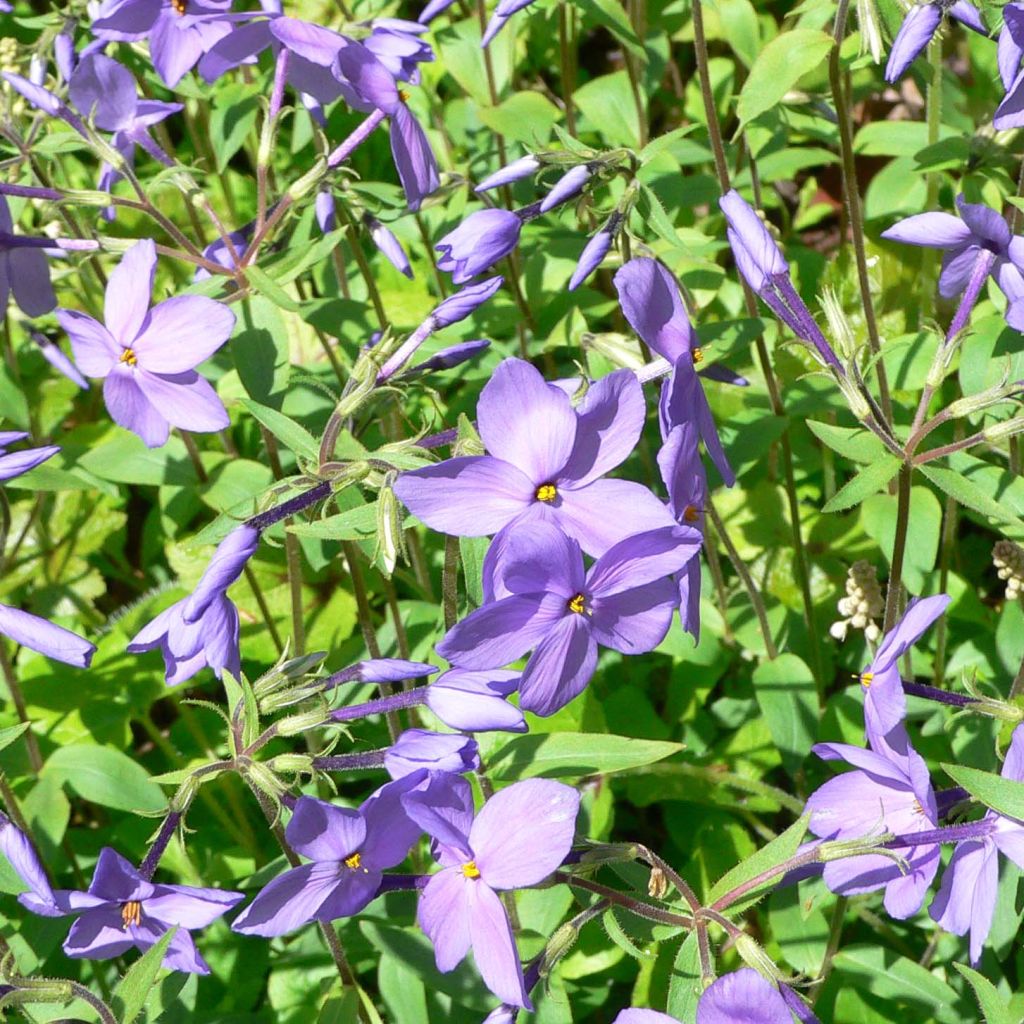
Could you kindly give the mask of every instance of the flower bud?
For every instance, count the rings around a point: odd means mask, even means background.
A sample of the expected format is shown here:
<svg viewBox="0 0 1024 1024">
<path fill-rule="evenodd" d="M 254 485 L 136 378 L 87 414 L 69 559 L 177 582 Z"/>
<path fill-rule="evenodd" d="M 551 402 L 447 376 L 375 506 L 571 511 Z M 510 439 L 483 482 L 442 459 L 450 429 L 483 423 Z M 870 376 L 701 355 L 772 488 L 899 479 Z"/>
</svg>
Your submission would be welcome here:
<svg viewBox="0 0 1024 1024">
<path fill-rule="evenodd" d="M 767 980 L 773 983 L 783 980 L 784 976 L 774 962 L 760 945 L 752 937 L 745 933 L 736 936 L 734 944 L 737 952 L 747 965 L 754 969 Z"/>
<path fill-rule="evenodd" d="M 321 155 L 316 161 L 311 169 L 288 187 L 286 194 L 290 200 L 298 200 L 302 198 L 319 185 L 327 170 L 327 159 Z"/>
<path fill-rule="evenodd" d="M 400 556 L 404 562 L 408 561 L 401 507 L 392 489 L 392 482 L 390 478 L 379 491 L 376 507 L 377 515 L 376 547 L 374 553 L 373 560 L 382 570 L 387 578 L 391 577 Z"/>
<path fill-rule="evenodd" d="M 528 155 L 515 161 L 487 177 L 473 190 L 477 193 L 512 183 L 535 173 L 541 166 L 541 162 L 536 156 Z"/>
<path fill-rule="evenodd" d="M 830 333 L 840 354 L 844 359 L 849 360 L 854 357 L 856 350 L 856 343 L 850 323 L 843 310 L 837 293 L 833 287 L 825 287 L 820 295 L 819 300 L 829 326 Z"/>
<path fill-rule="evenodd" d="M 560 960 L 569 953 L 579 938 L 579 929 L 571 922 L 566 922 L 553 933 L 546 944 L 540 969 L 540 977 L 546 977 Z"/>
<path fill-rule="evenodd" d="M 276 723 L 276 730 L 278 735 L 284 737 L 296 735 L 326 724 L 329 719 L 326 709 L 321 707 L 309 711 L 284 718 Z"/>
<path fill-rule="evenodd" d="M 267 764 L 274 772 L 288 775 L 313 774 L 313 759 L 311 755 L 305 754 L 282 754 L 268 760 Z"/>
<path fill-rule="evenodd" d="M 1016 417 L 988 427 L 983 430 L 983 435 L 986 441 L 991 442 L 995 442 L 1018 434 L 1024 431 L 1024 417 Z"/>
</svg>

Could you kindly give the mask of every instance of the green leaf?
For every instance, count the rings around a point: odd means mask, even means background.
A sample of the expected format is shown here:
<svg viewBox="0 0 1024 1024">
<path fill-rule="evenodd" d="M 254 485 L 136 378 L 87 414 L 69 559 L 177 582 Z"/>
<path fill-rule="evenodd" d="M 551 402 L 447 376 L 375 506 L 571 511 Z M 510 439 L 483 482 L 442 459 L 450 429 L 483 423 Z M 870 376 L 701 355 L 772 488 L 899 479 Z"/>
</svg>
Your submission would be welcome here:
<svg viewBox="0 0 1024 1024">
<path fill-rule="evenodd" d="M 794 856 L 805 836 L 810 815 L 805 815 L 773 840 L 739 863 L 716 882 L 708 894 L 707 903 L 713 903 L 731 890 L 777 865 L 782 864 Z M 750 905 L 752 899 L 748 896 L 742 898 L 730 907 L 730 911 Z M 763 888 L 752 897 L 756 899 L 767 892 L 768 888 Z"/>
<path fill-rule="evenodd" d="M 683 1024 L 694 1024 L 698 1000 L 703 991 L 698 943 L 695 933 L 690 933 L 682 943 L 673 964 L 669 986 L 666 1011 Z"/>
<path fill-rule="evenodd" d="M 682 744 L 601 734 L 563 732 L 559 733 L 522 735 L 510 739 L 487 758 L 490 777 L 497 781 L 511 781 L 539 776 L 555 778 L 574 777 L 629 771 L 664 759 L 683 750 Z"/>
<path fill-rule="evenodd" d="M 114 438 L 91 448 L 78 459 L 78 466 L 105 480 L 136 485 L 159 485 L 194 486 L 197 481 L 194 469 L 188 457 L 184 443 L 177 437 L 170 437 L 165 445 L 157 449 L 147 448 L 141 438 L 127 431 L 118 431 Z"/>
<path fill-rule="evenodd" d="M 301 312 L 301 307 L 299 301 L 288 293 L 279 283 L 266 272 L 252 263 L 246 269 L 246 276 L 250 283 L 255 286 L 262 295 L 284 310 L 295 313 Z"/>
<path fill-rule="evenodd" d="M 797 29 L 777 36 L 760 52 L 740 93 L 737 110 L 741 125 L 745 124 L 774 107 L 803 75 L 819 67 L 832 49 L 833 41 L 831 36 L 819 30 Z"/>
<path fill-rule="evenodd" d="M 0 729 L 0 750 L 4 749 L 19 738 L 29 727 L 31 723 L 24 722 L 17 725 Z"/>
<path fill-rule="evenodd" d="M 960 504 L 986 517 L 1024 530 L 1024 522 L 1003 505 L 991 497 L 974 482 L 951 469 L 930 463 L 916 467 L 922 474 L 944 492 L 950 495 Z"/>
<path fill-rule="evenodd" d="M 319 444 L 308 431 L 293 419 L 274 409 L 261 404 L 252 399 L 241 399 L 241 402 L 269 432 L 297 456 L 311 462 L 317 462 L 319 458 Z"/>
<path fill-rule="evenodd" d="M 886 450 L 880 439 L 872 432 L 864 428 L 848 428 L 813 420 L 806 420 L 806 425 L 823 444 L 845 457 L 861 463 L 872 463 L 885 454 Z"/>
<path fill-rule="evenodd" d="M 964 788 L 977 800 L 1001 814 L 1024 822 L 1024 782 L 1004 778 L 999 775 L 964 766 L 943 763 L 942 768 L 956 783 Z"/>
<path fill-rule="evenodd" d="M 480 107 L 479 118 L 489 128 L 508 139 L 516 141 L 528 146 L 543 146 L 549 141 L 554 123 L 561 115 L 557 107 L 540 92 L 528 90 L 515 93 L 497 106 Z"/>
<path fill-rule="evenodd" d="M 579 88 L 574 95 L 574 101 L 593 129 L 597 131 L 610 145 L 639 148 L 640 128 L 637 110 L 627 73 L 620 71 L 594 78 Z"/>
<path fill-rule="evenodd" d="M 647 55 L 640 39 L 636 34 L 624 9 L 616 0 L 574 0 L 576 6 L 605 28 L 637 58 L 643 63 L 647 63 Z"/>
<path fill-rule="evenodd" d="M 152 946 L 130 967 L 113 992 L 113 1008 L 121 1024 L 132 1024 L 141 1013 L 150 995 L 166 951 L 177 930 L 176 925 L 164 933 L 156 943 Z"/>
<path fill-rule="evenodd" d="M 881 490 L 898 472 L 902 463 L 896 455 L 886 454 L 875 462 L 862 469 L 837 492 L 823 507 L 822 512 L 829 513 L 839 511 L 857 505 L 873 494 Z"/>
<path fill-rule="evenodd" d="M 966 979 L 973 989 L 980 1008 L 985 1018 L 986 1024 L 1020 1024 L 1020 1018 L 1012 1012 L 991 982 L 981 974 L 966 965 L 955 962 L 952 966 Z"/>
<path fill-rule="evenodd" d="M 309 523 L 293 523 L 288 528 L 289 532 L 302 536 L 336 540 L 366 540 L 375 536 L 377 528 L 377 509 L 376 502 L 365 504 L 333 516 Z"/>
<path fill-rule="evenodd" d="M 259 108 L 259 99 L 248 84 L 243 82 L 227 83 L 217 91 L 210 119 L 209 138 L 215 155 L 218 173 L 222 174 L 233 156 L 243 145 L 247 136 L 255 126 Z"/>
<path fill-rule="evenodd" d="M 250 397 L 263 405 L 277 408 L 282 404 L 290 376 L 288 326 L 280 308 L 267 297 L 256 295 L 240 303 L 240 327 L 233 338 L 230 347 L 240 381 Z"/>
<path fill-rule="evenodd" d="M 125 754 L 112 748 L 82 744 L 74 744 L 57 749 L 49 758 L 41 774 L 56 777 L 84 799 L 100 805 L 126 811 L 157 812 L 166 809 L 166 801 L 162 792 L 143 768 Z"/>
<path fill-rule="evenodd" d="M 774 742 L 780 753 L 785 770 L 793 777 L 799 770 L 817 737 L 818 723 L 818 693 L 813 674 L 807 665 L 796 655 L 784 653 L 774 660 L 763 661 L 753 672 L 755 696 Z"/>
<path fill-rule="evenodd" d="M 911 487 L 908 535 L 913 541 L 906 546 L 902 580 L 911 593 L 923 593 L 927 583 L 926 576 L 934 569 L 939 547 L 942 517 L 942 507 L 932 490 L 925 486 Z M 886 560 L 891 562 L 896 530 L 898 498 L 887 493 L 870 496 L 861 506 L 860 519 L 866 533 L 878 543 Z"/>
</svg>

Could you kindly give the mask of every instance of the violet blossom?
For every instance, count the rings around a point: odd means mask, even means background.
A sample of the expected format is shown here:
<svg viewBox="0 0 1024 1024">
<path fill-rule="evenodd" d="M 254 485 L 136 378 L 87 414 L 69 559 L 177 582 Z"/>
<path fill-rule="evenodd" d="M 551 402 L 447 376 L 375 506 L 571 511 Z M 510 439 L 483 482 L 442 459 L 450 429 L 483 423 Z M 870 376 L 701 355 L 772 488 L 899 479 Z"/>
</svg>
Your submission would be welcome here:
<svg viewBox="0 0 1024 1024">
<path fill-rule="evenodd" d="M 424 729 L 412 728 L 402 733 L 384 755 L 384 765 L 392 779 L 398 780 L 423 771 L 455 774 L 457 775 L 479 768 L 478 746 L 475 740 L 457 733 L 446 734 Z"/>
<path fill-rule="evenodd" d="M 170 686 L 182 684 L 208 665 L 220 679 L 225 670 L 236 676 L 240 673 L 239 631 L 240 627 L 237 609 L 225 592 L 240 576 L 259 543 L 259 532 L 243 523 L 221 542 L 192 594 L 165 609 L 135 635 L 127 646 L 128 653 L 140 653 L 159 649 L 164 659 L 166 684 Z"/>
<path fill-rule="evenodd" d="M 129 249 L 110 276 L 106 291 L 104 324 L 77 310 L 59 309 L 57 319 L 70 338 L 76 362 L 85 375 L 104 379 L 104 399 L 113 421 L 139 435 L 149 448 L 161 447 L 167 440 L 171 425 L 195 432 L 214 432 L 229 426 L 228 414 L 210 384 L 193 369 L 225 344 L 235 324 L 234 314 L 223 304 L 202 296 L 188 295 L 172 297 L 149 309 L 157 259 L 154 242 L 144 238 Z"/>
<path fill-rule="evenodd" d="M 970 960 L 976 966 L 991 928 L 997 901 L 998 883 L 998 854 L 1002 853 L 1018 867 L 1024 870 L 1024 823 L 990 809 L 982 820 L 991 824 L 992 830 L 988 835 L 960 842 L 956 847 L 929 912 L 942 929 L 957 935 L 970 934 Z M 1002 768 L 1001 777 L 1024 783 L 1024 726 L 1016 726 Z"/>
<path fill-rule="evenodd" d="M 399 18 L 385 17 L 375 19 L 370 23 L 371 33 L 361 41 L 396 79 L 418 84 L 420 77 L 418 65 L 434 61 L 435 57 L 431 46 L 420 37 L 429 30 L 425 25 Z"/>
<path fill-rule="evenodd" d="M 6 310 L 11 293 L 19 307 L 28 317 L 40 317 L 56 307 L 56 298 L 50 281 L 49 268 L 44 250 L 58 248 L 54 240 L 15 235 L 13 222 L 6 198 L 0 195 L 0 314 Z"/>
<path fill-rule="evenodd" d="M 284 834 L 289 846 L 311 862 L 286 871 L 267 884 L 231 926 L 234 931 L 248 935 L 275 936 L 284 934 L 314 920 L 326 922 L 358 913 L 376 897 L 385 870 L 402 862 L 421 831 L 406 813 L 400 797 L 422 782 L 422 775 L 413 775 L 400 782 L 386 783 L 356 809 L 340 807 L 305 795 L 298 798 Z"/>
<path fill-rule="evenodd" d="M 987 34 L 979 12 L 969 0 L 927 0 L 923 3 L 915 3 L 906 14 L 892 46 L 885 74 L 886 82 L 896 82 L 932 39 L 938 29 L 944 14 L 983 35 Z"/>
<path fill-rule="evenodd" d="M 35 448 L 28 448 L 8 453 L 7 448 L 29 436 L 27 432 L 13 431 L 0 431 L 0 482 L 9 480 L 25 473 L 51 458 L 60 450 L 59 446 L 52 445 Z"/>
<path fill-rule="evenodd" d="M 477 408 L 477 427 L 489 455 L 461 456 L 398 476 L 394 491 L 412 513 L 432 529 L 458 536 L 481 536 L 495 533 L 510 524 L 555 523 L 576 539 L 589 554 L 598 555 L 631 534 L 673 524 L 666 507 L 642 484 L 602 477 L 626 459 L 640 438 L 645 416 L 642 390 L 629 370 L 617 371 L 593 383 L 575 410 L 565 391 L 546 382 L 534 366 L 510 357 L 499 366 L 481 393 Z"/>
<path fill-rule="evenodd" d="M 752 968 L 745 967 L 717 978 L 702 994 L 697 1005 L 696 1024 L 793 1024 L 794 1016 L 803 1024 L 817 1024 L 817 1018 L 804 1001 L 786 984 L 774 985 Z M 655 1016 L 644 1017 L 639 1015 L 651 1011 L 628 1011 L 617 1018 L 615 1024 L 655 1024 Z"/>
<path fill-rule="evenodd" d="M 569 281 L 568 290 L 572 291 L 579 287 L 600 265 L 609 251 L 624 220 L 624 215 L 615 210 L 595 234 L 591 236 L 580 255 L 578 263 Z"/>
<path fill-rule="evenodd" d="M 542 165 L 539 159 L 531 153 L 516 160 L 488 176 L 475 187 L 474 191 L 478 193 L 513 183 L 534 174 Z"/>
<path fill-rule="evenodd" d="M 690 527 L 673 526 L 634 535 L 613 545 L 586 571 L 579 545 L 551 523 L 535 522 L 527 529 L 513 527 L 501 532 L 492 544 L 484 563 L 484 604 L 454 626 L 437 646 L 437 653 L 459 668 L 482 669 L 509 664 L 533 649 L 520 680 L 520 706 L 544 717 L 566 705 L 585 688 L 595 670 L 599 644 L 629 655 L 650 652 L 666 637 L 678 600 L 678 587 L 667 577 L 681 570 L 700 548 L 700 535 Z"/>
<path fill-rule="evenodd" d="M 452 792 L 457 799 L 436 810 L 427 793 L 411 793 L 404 802 L 408 814 L 435 840 L 434 851 L 442 869 L 430 878 L 420 897 L 417 920 L 434 945 L 436 964 L 441 973 L 451 971 L 472 949 L 478 970 L 487 986 L 503 1003 L 532 1009 L 507 914 L 497 892 L 537 885 L 560 866 L 572 847 L 580 797 L 571 787 L 551 780 L 531 779 L 510 785 L 489 798 L 474 819 L 468 786 Z"/>
<path fill-rule="evenodd" d="M 437 269 L 452 273 L 452 281 L 457 284 L 465 283 L 485 270 L 512 251 L 518 243 L 523 220 L 516 212 L 498 208 L 489 208 L 473 212 L 434 246 L 441 255 L 437 260 Z"/>
<path fill-rule="evenodd" d="M 133 948 L 145 952 L 172 928 L 178 927 L 163 960 L 164 968 L 205 975 L 211 971 L 197 950 L 190 932 L 207 926 L 244 899 L 243 894 L 219 889 L 153 883 L 143 876 L 126 859 L 107 846 L 101 850 L 88 891 L 52 889 L 30 843 L 9 833 L 13 826 L 5 820 L 0 823 L 0 848 L 30 890 L 18 896 L 19 903 L 37 915 L 51 917 L 78 915 L 62 946 L 68 957 L 103 960 L 117 957 Z"/>
<path fill-rule="evenodd" d="M 910 744 L 902 725 L 897 725 L 885 736 L 885 743 L 869 733 L 870 750 L 839 743 L 817 744 L 811 749 L 825 760 L 844 760 L 856 769 L 828 781 L 811 795 L 806 806 L 810 814 L 809 830 L 827 840 L 865 839 L 886 830 L 902 837 L 934 830 L 939 822 L 936 801 L 926 763 Z M 822 875 L 829 889 L 843 896 L 885 889 L 884 908 L 894 919 L 908 919 L 920 909 L 928 888 L 940 865 L 940 847 L 934 840 L 905 850 L 906 864 L 899 864 L 882 854 L 866 854 L 827 862 Z"/>
<path fill-rule="evenodd" d="M 663 384 L 659 409 L 663 440 L 678 423 L 693 422 L 710 456 L 726 484 L 731 486 L 736 480 L 718 437 L 711 411 L 696 373 L 696 366 L 703 358 L 674 279 L 661 264 L 650 258 L 638 257 L 624 264 L 615 274 L 614 281 L 623 313 L 634 330 L 647 345 L 673 365 L 672 376 Z"/>
</svg>

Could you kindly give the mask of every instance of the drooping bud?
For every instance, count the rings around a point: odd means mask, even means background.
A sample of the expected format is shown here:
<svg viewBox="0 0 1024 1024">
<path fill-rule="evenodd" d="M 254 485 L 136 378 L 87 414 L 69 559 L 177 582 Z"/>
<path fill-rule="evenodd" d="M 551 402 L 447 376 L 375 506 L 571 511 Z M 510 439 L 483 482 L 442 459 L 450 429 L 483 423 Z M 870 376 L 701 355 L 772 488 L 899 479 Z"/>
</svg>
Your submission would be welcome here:
<svg viewBox="0 0 1024 1024">
<path fill-rule="evenodd" d="M 992 557 L 999 579 L 1006 583 L 1006 600 L 1011 601 L 1019 599 L 1024 593 L 1024 548 L 1012 541 L 1003 539 L 996 542 L 993 549 Z"/>
<path fill-rule="evenodd" d="M 406 546 L 402 509 L 392 489 L 394 474 L 389 474 L 379 492 L 376 507 L 376 546 L 372 560 L 379 567 L 386 577 L 390 579 L 399 558 L 404 562 L 408 562 L 408 552 Z"/>
<path fill-rule="evenodd" d="M 838 601 L 838 612 L 844 617 L 831 625 L 830 634 L 838 640 L 845 640 L 849 627 L 864 631 L 866 638 L 873 643 L 879 639 L 881 632 L 876 620 L 884 613 L 884 602 L 878 581 L 876 568 L 865 560 L 859 560 L 849 567 L 846 582 L 846 596 Z"/>
</svg>

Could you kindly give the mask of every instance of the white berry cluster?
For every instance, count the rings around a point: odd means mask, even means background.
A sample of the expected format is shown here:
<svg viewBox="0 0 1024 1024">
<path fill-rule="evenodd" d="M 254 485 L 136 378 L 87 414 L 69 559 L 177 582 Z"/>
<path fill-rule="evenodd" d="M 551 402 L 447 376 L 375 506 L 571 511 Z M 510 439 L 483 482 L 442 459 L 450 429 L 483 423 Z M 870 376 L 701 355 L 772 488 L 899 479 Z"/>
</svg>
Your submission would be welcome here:
<svg viewBox="0 0 1024 1024">
<path fill-rule="evenodd" d="M 1010 540 L 1000 540 L 994 545 L 992 556 L 999 578 L 1006 583 L 1006 600 L 1014 600 L 1024 595 L 1024 548 Z"/>
<path fill-rule="evenodd" d="M 845 586 L 847 596 L 839 600 L 837 607 L 843 618 L 830 625 L 830 635 L 839 640 L 845 640 L 850 627 L 864 631 L 866 638 L 873 643 L 880 637 L 881 631 L 875 619 L 881 616 L 884 610 L 884 603 L 875 567 L 865 560 L 859 560 L 849 567 Z"/>
</svg>

